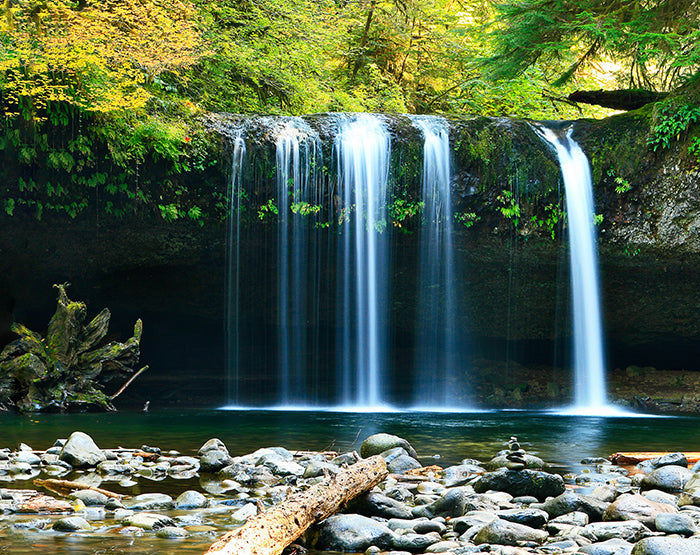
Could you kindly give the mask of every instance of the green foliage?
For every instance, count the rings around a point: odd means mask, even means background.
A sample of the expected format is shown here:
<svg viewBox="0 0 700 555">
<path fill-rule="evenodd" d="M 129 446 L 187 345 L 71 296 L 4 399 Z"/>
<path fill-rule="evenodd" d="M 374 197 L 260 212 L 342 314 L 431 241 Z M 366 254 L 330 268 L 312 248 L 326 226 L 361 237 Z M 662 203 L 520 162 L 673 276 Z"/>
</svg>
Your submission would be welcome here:
<svg viewBox="0 0 700 555">
<path fill-rule="evenodd" d="M 319 213 L 322 207 L 319 205 L 313 205 L 307 202 L 301 201 L 299 202 L 291 203 L 290 209 L 292 213 L 297 214 L 303 216 L 307 216 Z"/>
<path fill-rule="evenodd" d="M 408 231 L 407 224 L 417 215 L 421 213 L 424 207 L 424 202 L 420 201 L 413 201 L 402 198 L 397 198 L 388 206 L 388 211 L 392 221 L 393 226 L 403 232 L 407 233 Z"/>
<path fill-rule="evenodd" d="M 534 214 L 530 220 L 532 223 L 538 227 L 544 228 L 550 236 L 553 241 L 556 237 L 556 233 L 560 223 L 566 221 L 567 214 L 561 207 L 559 204 L 549 203 L 544 208 L 544 214 L 541 218 Z"/>
<path fill-rule="evenodd" d="M 278 209 L 275 203 L 274 199 L 269 199 L 266 204 L 261 205 L 257 213 L 259 220 L 264 221 L 270 214 L 278 215 Z"/>
<path fill-rule="evenodd" d="M 463 224 L 466 228 L 470 228 L 476 223 L 481 220 L 480 216 L 473 212 L 455 212 L 454 216 L 457 221 Z"/>
<path fill-rule="evenodd" d="M 512 221 L 514 226 L 517 227 L 520 220 L 521 210 L 518 202 L 511 191 L 503 190 L 501 194 L 497 196 L 496 201 L 501 205 L 497 208 L 504 217 Z"/>
<path fill-rule="evenodd" d="M 601 225 L 603 221 L 604 218 L 603 214 L 594 214 L 593 217 L 593 221 L 594 225 Z"/>
<path fill-rule="evenodd" d="M 652 129 L 652 134 L 647 141 L 649 146 L 654 150 L 668 148 L 673 140 L 680 140 L 681 136 L 695 123 L 700 119 L 700 107 L 689 105 L 675 106 L 668 105 L 662 106 L 659 111 L 659 115 L 655 124 Z"/>
</svg>

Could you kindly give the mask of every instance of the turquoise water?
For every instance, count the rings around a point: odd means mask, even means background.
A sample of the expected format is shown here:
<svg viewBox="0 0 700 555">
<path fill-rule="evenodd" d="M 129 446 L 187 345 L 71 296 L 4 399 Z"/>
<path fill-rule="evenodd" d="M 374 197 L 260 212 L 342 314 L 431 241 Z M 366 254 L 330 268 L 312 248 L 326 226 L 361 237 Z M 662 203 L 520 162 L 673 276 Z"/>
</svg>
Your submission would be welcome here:
<svg viewBox="0 0 700 555">
<path fill-rule="evenodd" d="M 607 456 L 616 451 L 652 450 L 657 451 L 700 451 L 700 417 L 597 417 L 565 416 L 538 412 L 436 413 L 365 413 L 273 411 L 171 410 L 161 412 L 76 415 L 36 415 L 24 417 L 8 414 L 0 415 L 0 447 L 16 448 L 21 440 L 36 449 L 47 449 L 58 438 L 66 438 L 72 431 L 80 430 L 90 434 L 101 448 L 137 447 L 146 444 L 191 455 L 209 438 L 218 437 L 224 441 L 232 455 L 246 454 L 260 447 L 280 445 L 292 450 L 358 450 L 364 438 L 378 432 L 392 433 L 406 438 L 413 444 L 424 464 L 454 465 L 464 458 L 489 459 L 514 434 L 527 451 L 559 466 L 561 471 L 576 470 L 581 459 L 588 456 Z M 22 528 L 23 524 L 34 526 L 44 518 L 36 515 L 16 516 L 0 515 L 0 552 L 27 555 L 31 553 L 60 554 L 202 554 L 216 538 L 230 528 L 225 513 L 208 521 L 217 531 L 195 534 L 184 540 L 160 540 L 147 531 L 140 537 L 116 533 L 117 523 L 108 522 L 107 526 L 87 534 L 68 535 L 40 529 Z M 109 489 L 132 494 L 162 491 L 174 496 L 187 489 L 201 489 L 206 480 L 196 478 L 184 481 L 170 479 L 159 482 L 145 480 L 123 491 L 110 482 Z M 15 482 L 0 485 L 6 487 L 33 487 Z"/>
</svg>

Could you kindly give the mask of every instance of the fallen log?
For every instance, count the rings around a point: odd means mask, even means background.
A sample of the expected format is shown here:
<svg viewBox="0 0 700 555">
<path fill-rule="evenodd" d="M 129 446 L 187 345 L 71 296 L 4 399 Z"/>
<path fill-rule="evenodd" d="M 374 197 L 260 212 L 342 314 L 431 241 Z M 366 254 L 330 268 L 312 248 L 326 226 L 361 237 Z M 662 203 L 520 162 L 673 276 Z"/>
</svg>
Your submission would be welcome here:
<svg viewBox="0 0 700 555">
<path fill-rule="evenodd" d="M 609 456 L 609 459 L 612 463 L 620 465 L 634 465 L 646 460 L 650 460 L 670 453 L 668 452 L 617 452 Z M 683 452 L 686 458 L 690 464 L 694 464 L 700 460 L 700 452 Z"/>
<path fill-rule="evenodd" d="M 388 472 L 384 459 L 379 455 L 360 461 L 342 470 L 328 481 L 313 486 L 307 490 L 291 496 L 265 512 L 252 517 L 241 527 L 224 535 L 212 545 L 205 555 L 278 555 L 314 523 L 329 517 L 336 513 L 350 500 L 375 486 L 387 476 Z"/>
<path fill-rule="evenodd" d="M 50 479 L 43 480 L 41 479 L 36 479 L 32 482 L 38 486 L 42 487 L 58 495 L 65 496 L 69 495 L 74 490 L 91 490 L 102 494 L 110 498 L 121 499 L 126 496 L 79 482 L 66 480 Z"/>
</svg>

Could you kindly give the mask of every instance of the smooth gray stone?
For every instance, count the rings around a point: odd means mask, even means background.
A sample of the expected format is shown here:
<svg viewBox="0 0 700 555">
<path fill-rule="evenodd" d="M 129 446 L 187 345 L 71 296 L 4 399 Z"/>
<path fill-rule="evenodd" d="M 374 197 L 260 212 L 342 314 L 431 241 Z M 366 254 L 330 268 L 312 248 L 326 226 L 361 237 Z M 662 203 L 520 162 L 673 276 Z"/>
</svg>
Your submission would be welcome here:
<svg viewBox="0 0 700 555">
<path fill-rule="evenodd" d="M 546 463 L 541 458 L 526 453 L 522 456 L 526 464 L 526 468 L 532 470 L 539 470 L 546 467 Z M 507 458 L 507 452 L 502 452 L 487 463 L 486 466 L 489 470 L 495 470 L 505 468 L 509 461 Z"/>
<path fill-rule="evenodd" d="M 436 553 L 453 552 L 457 549 L 461 547 L 460 542 L 447 540 L 448 541 L 441 541 L 431 545 L 424 551 L 427 553 Z"/>
<path fill-rule="evenodd" d="M 680 452 L 669 453 L 662 456 L 639 463 L 636 467 L 644 471 L 648 472 L 661 467 L 670 465 L 679 466 L 687 468 L 688 462 L 684 454 Z"/>
<path fill-rule="evenodd" d="M 102 493 L 92 490 L 81 490 L 73 493 L 70 497 L 81 500 L 86 506 L 102 506 L 106 505 L 110 498 Z"/>
<path fill-rule="evenodd" d="M 684 467 L 678 466 L 663 466 L 646 475 L 642 480 L 642 487 L 645 489 L 658 489 L 667 492 L 677 493 L 683 491 L 687 483 L 693 475 L 692 471 Z"/>
<path fill-rule="evenodd" d="M 168 494 L 153 493 L 149 494 L 142 494 L 128 499 L 124 499 L 123 503 L 126 508 L 134 510 L 148 511 L 155 510 L 169 510 L 174 508 L 175 504 L 172 498 Z"/>
<path fill-rule="evenodd" d="M 137 469 L 129 464 L 111 461 L 105 461 L 97 464 L 97 470 L 102 474 L 112 475 L 121 474 L 131 474 L 135 473 Z"/>
<path fill-rule="evenodd" d="M 86 531 L 92 530 L 92 527 L 87 520 L 79 516 L 72 516 L 58 519 L 52 526 L 53 530 L 65 532 Z"/>
<path fill-rule="evenodd" d="M 494 513 L 482 511 L 475 511 L 461 517 L 451 519 L 450 522 L 455 532 L 460 535 L 464 533 L 471 528 L 478 526 L 482 526 L 496 519 L 497 518 Z"/>
<path fill-rule="evenodd" d="M 32 466 L 39 466 L 41 463 L 41 458 L 33 453 L 25 451 L 21 451 L 15 456 L 15 461 L 18 462 L 26 463 Z"/>
<path fill-rule="evenodd" d="M 393 531 L 383 524 L 365 516 L 353 514 L 341 514 L 330 517 L 316 526 L 317 536 L 314 547 L 318 550 L 352 552 L 362 552 L 371 546 L 376 546 L 382 549 L 392 548 L 392 541 L 395 535 Z"/>
<path fill-rule="evenodd" d="M 231 464 L 232 460 L 226 451 L 213 449 L 210 449 L 203 454 L 200 458 L 200 470 L 203 472 L 217 472 Z"/>
<path fill-rule="evenodd" d="M 357 497 L 348 504 L 348 510 L 366 516 L 375 516 L 383 518 L 411 519 L 412 515 L 411 508 L 400 502 L 379 493 L 369 493 Z"/>
<path fill-rule="evenodd" d="M 700 554 L 700 539 L 686 539 L 675 537 L 650 537 L 640 540 L 634 547 L 632 551 L 632 555 L 695 555 Z"/>
<path fill-rule="evenodd" d="M 609 539 L 618 538 L 634 543 L 648 536 L 652 535 L 652 531 L 639 521 L 632 520 L 621 522 L 596 522 L 589 524 L 583 528 L 581 535 L 589 539 L 593 542 L 601 542 Z"/>
<path fill-rule="evenodd" d="M 97 446 L 94 441 L 89 435 L 79 431 L 76 431 L 71 434 L 62 449 L 59 456 L 60 460 L 64 461 L 76 468 L 86 468 L 93 467 L 106 460 L 106 456 Z"/>
<path fill-rule="evenodd" d="M 199 450 L 198 455 L 200 456 L 204 454 L 209 451 L 215 450 L 224 452 L 229 457 L 229 453 L 224 443 L 220 439 L 216 438 L 212 438 L 205 442 Z"/>
<path fill-rule="evenodd" d="M 534 528 L 542 528 L 548 520 L 549 516 L 545 511 L 538 509 L 510 509 L 496 512 L 497 517 L 506 521 L 513 522 Z"/>
<path fill-rule="evenodd" d="M 363 441 L 360 450 L 360 454 L 364 459 L 384 452 L 397 447 L 401 447 L 406 450 L 407 454 L 414 459 L 418 458 L 416 451 L 407 440 L 394 435 L 383 433 L 379 433 L 370 436 Z"/>
<path fill-rule="evenodd" d="M 322 476 L 327 472 L 330 476 L 337 474 L 340 470 L 338 466 L 325 461 L 318 461 L 314 460 L 309 462 L 305 469 L 302 478 L 310 478 Z"/>
<path fill-rule="evenodd" d="M 474 543 L 478 544 L 482 544 L 486 543 L 491 544 L 516 546 L 521 542 L 534 542 L 541 545 L 548 537 L 548 533 L 542 530 L 538 530 L 519 524 L 502 520 L 497 518 L 483 527 L 479 531 L 474 538 Z"/>
<path fill-rule="evenodd" d="M 661 513 L 675 513 L 679 510 L 670 505 L 663 503 L 658 503 L 638 494 L 624 494 L 616 499 L 606 510 L 603 515 L 603 521 L 620 521 L 635 520 L 640 522 L 649 527 L 654 527 L 654 522 L 657 515 Z"/>
<path fill-rule="evenodd" d="M 175 501 L 175 509 L 187 509 L 204 508 L 209 506 L 209 500 L 204 495 L 197 491 L 193 490 L 188 490 L 178 496 Z"/>
<path fill-rule="evenodd" d="M 609 504 L 598 499 L 573 492 L 568 491 L 552 499 L 548 499 L 542 504 L 541 508 L 547 512 L 552 519 L 565 514 L 576 511 L 585 512 L 589 517 L 593 521 L 601 520 L 603 515 Z"/>
<path fill-rule="evenodd" d="M 470 464 L 461 464 L 463 465 L 451 466 L 445 469 L 443 475 L 442 482 L 447 488 L 465 485 L 475 477 L 475 475 L 485 472 L 485 468 Z"/>
<path fill-rule="evenodd" d="M 166 527 L 159 528 L 156 532 L 156 537 L 168 539 L 180 539 L 185 538 L 189 536 L 189 532 L 185 529 L 173 526 L 164 526 Z"/>
<path fill-rule="evenodd" d="M 303 475 L 305 470 L 302 466 L 292 460 L 288 460 L 282 456 L 277 455 L 264 457 L 258 464 L 267 468 L 276 476 L 297 476 L 299 477 Z"/>
<path fill-rule="evenodd" d="M 678 499 L 675 495 L 657 490 L 648 490 L 641 493 L 646 498 L 658 503 L 662 503 L 670 505 L 674 507 L 678 507 Z"/>
<path fill-rule="evenodd" d="M 482 493 L 489 490 L 504 491 L 515 497 L 522 496 L 533 496 L 540 500 L 559 495 L 565 491 L 564 481 L 561 476 L 540 471 L 532 470 L 510 470 L 503 468 L 493 472 L 484 474 L 472 485 L 477 493 Z"/>
<path fill-rule="evenodd" d="M 589 555 L 630 555 L 635 544 L 633 544 L 621 539 L 614 538 L 606 541 L 587 545 L 580 547 L 579 552 Z"/>
<path fill-rule="evenodd" d="M 175 521 L 169 517 L 155 513 L 145 512 L 138 512 L 123 518 L 122 523 L 128 526 L 133 526 L 148 530 L 156 530 L 168 526 L 175 526 Z"/>
<path fill-rule="evenodd" d="M 405 448 L 401 447 L 396 447 L 383 452 L 380 454 L 385 460 L 389 472 L 396 474 L 401 474 L 409 470 L 419 468 L 422 466 L 419 461 L 409 455 Z"/>
<path fill-rule="evenodd" d="M 406 550 L 412 552 L 424 552 L 428 547 L 441 541 L 441 536 L 435 532 L 431 532 L 427 534 L 406 533 L 408 534 L 396 535 L 392 540 L 392 545 L 395 549 Z"/>
<path fill-rule="evenodd" d="M 689 515 L 681 514 L 669 514 L 661 513 L 656 516 L 655 523 L 656 530 L 669 534 L 675 534 L 683 536 L 692 536 L 698 530 L 695 521 Z"/>
<path fill-rule="evenodd" d="M 464 488 L 454 488 L 449 490 L 437 500 L 427 505 L 417 506 L 412 509 L 412 516 L 432 518 L 436 516 L 457 517 L 464 515 L 467 502 L 467 498 L 471 495 L 471 491 Z"/>
</svg>

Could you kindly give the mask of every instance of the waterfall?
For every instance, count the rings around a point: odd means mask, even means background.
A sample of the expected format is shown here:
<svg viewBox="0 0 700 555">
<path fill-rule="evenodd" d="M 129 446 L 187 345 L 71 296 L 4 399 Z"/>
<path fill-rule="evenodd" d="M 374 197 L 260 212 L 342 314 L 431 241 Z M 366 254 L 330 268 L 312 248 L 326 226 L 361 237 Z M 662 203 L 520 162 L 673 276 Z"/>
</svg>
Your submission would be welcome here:
<svg viewBox="0 0 700 555">
<path fill-rule="evenodd" d="M 322 186 L 316 179 L 319 158 L 321 154 L 320 139 L 303 120 L 296 118 L 289 120 L 276 134 L 276 169 L 278 218 L 277 269 L 278 348 L 279 366 L 279 401 L 283 406 L 310 402 L 308 367 L 306 354 L 310 349 L 306 330 L 313 304 L 316 300 L 314 283 L 309 281 L 316 275 L 315 238 L 312 219 L 321 202 Z"/>
<path fill-rule="evenodd" d="M 390 152 L 390 137 L 385 125 L 379 117 L 367 113 L 341 119 L 335 143 L 338 170 L 338 220 L 341 236 L 338 247 L 338 313 L 337 366 L 340 371 L 339 388 L 339 401 L 346 406 L 376 407 L 385 403 L 384 378 L 387 362 L 389 235 L 387 228 L 387 188 Z"/>
<path fill-rule="evenodd" d="M 226 338 L 227 391 L 228 402 L 237 404 L 239 400 L 239 339 L 240 335 L 239 324 L 240 298 L 240 223 L 240 203 L 243 192 L 242 185 L 243 169 L 246 156 L 246 144 L 239 131 L 231 142 L 233 147 L 231 180 L 229 191 L 230 200 L 228 226 L 228 240 L 229 252 L 227 270 Z"/>
<path fill-rule="evenodd" d="M 460 405 L 457 368 L 466 359 L 460 351 L 465 341 L 459 337 L 457 318 L 455 313 L 457 298 L 452 226 L 453 214 L 451 202 L 451 170 L 448 126 L 446 119 L 430 116 L 415 116 L 410 119 L 416 127 L 421 130 L 424 140 L 422 181 L 423 223 L 420 242 L 420 265 L 418 271 L 418 305 L 417 312 L 414 402 L 417 406 L 434 407 L 455 407 Z M 460 380 L 467 380 L 462 374 Z"/>
<path fill-rule="evenodd" d="M 555 148 L 561 167 L 565 189 L 570 250 L 571 283 L 573 306 L 574 360 L 575 384 L 575 410 L 581 412 L 595 412 L 607 408 L 604 361 L 596 231 L 594 221 L 594 209 L 591 174 L 588 159 L 580 147 L 571 137 L 572 129 L 561 135 L 547 127 L 537 127 L 538 132 Z"/>
</svg>

